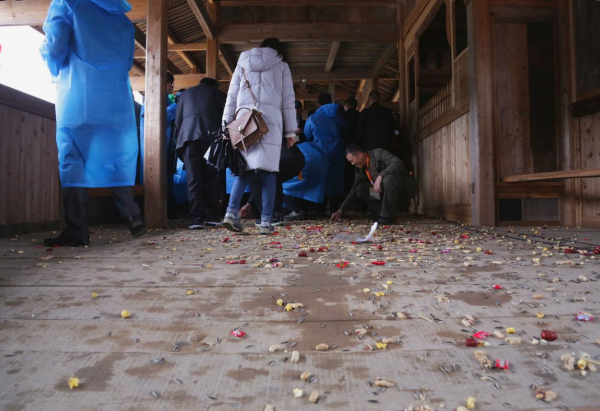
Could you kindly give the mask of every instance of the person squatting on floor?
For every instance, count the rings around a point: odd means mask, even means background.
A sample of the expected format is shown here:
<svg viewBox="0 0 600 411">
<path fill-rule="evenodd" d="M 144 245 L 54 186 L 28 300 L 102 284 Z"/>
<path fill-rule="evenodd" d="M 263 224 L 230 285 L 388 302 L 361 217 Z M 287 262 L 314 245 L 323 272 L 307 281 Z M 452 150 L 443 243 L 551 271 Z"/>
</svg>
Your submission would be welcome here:
<svg viewBox="0 0 600 411">
<path fill-rule="evenodd" d="M 352 165 L 356 167 L 354 183 L 350 192 L 338 210 L 332 214 L 331 221 L 336 222 L 342 214 L 350 208 L 354 200 L 358 198 L 368 205 L 374 219 L 380 224 L 394 224 L 400 201 L 404 198 L 411 195 L 409 177 L 401 160 L 385 149 L 377 149 L 366 151 L 359 145 L 355 143 L 348 146 L 346 150 L 346 158 Z"/>
<path fill-rule="evenodd" d="M 128 73 L 133 63 L 134 41 L 134 26 L 125 14 L 132 9 L 128 3 L 109 0 L 98 0 L 76 3 L 52 0 L 43 28 L 46 35 L 40 50 L 42 56 L 57 84 L 56 118 L 58 155 L 62 200 L 64 204 L 66 227 L 57 238 L 44 239 L 46 246 L 84 246 L 89 244 L 88 197 L 88 188 L 99 187 L 108 187 L 112 190 L 121 216 L 129 222 L 131 234 L 136 238 L 147 232 L 139 207 L 134 200 L 132 187 L 135 183 L 138 149 L 138 140 L 132 93 Z"/>
<path fill-rule="evenodd" d="M 204 155 L 215 138 L 214 130 L 219 130 L 227 95 L 219 90 L 217 80 L 210 78 L 203 78 L 199 84 L 183 92 L 180 97 L 175 120 L 177 132 L 177 142 L 176 149 L 178 154 L 183 160 L 187 174 L 187 184 L 189 204 L 190 224 L 189 229 L 201 229 L 204 225 L 211 226 L 217 226 L 221 224 L 221 214 L 219 202 L 220 184 L 220 178 L 218 170 L 207 164 Z"/>
<path fill-rule="evenodd" d="M 288 64 L 283 60 L 282 45 L 277 38 L 267 38 L 257 47 L 242 53 L 232 77 L 222 120 L 228 124 L 233 120 L 236 113 L 240 108 L 255 108 L 262 113 L 269 131 L 246 151 L 242 151 L 247 163 L 246 173 L 235 177 L 226 214 L 223 221 L 223 226 L 231 231 L 242 232 L 240 209 L 243 194 L 253 177 L 258 173 L 262 184 L 262 202 L 260 234 L 271 234 L 273 230 L 271 223 L 276 192 L 276 174 L 279 170 L 282 140 L 283 134 L 290 148 L 296 143 L 296 114 L 294 106 L 294 92 L 292 78 Z"/>
</svg>

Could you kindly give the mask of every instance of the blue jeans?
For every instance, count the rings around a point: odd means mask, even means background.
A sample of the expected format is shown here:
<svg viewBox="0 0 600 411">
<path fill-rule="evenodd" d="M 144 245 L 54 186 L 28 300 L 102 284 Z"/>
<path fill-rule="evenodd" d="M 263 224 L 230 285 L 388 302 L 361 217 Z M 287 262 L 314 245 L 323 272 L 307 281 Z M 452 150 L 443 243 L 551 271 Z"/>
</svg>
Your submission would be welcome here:
<svg viewBox="0 0 600 411">
<path fill-rule="evenodd" d="M 231 192 L 227 212 L 232 214 L 238 217 L 243 194 L 249 184 L 256 174 L 260 177 L 262 188 L 262 204 L 261 221 L 270 223 L 272 218 L 276 191 L 276 173 L 262 170 L 248 170 L 243 175 L 235 177 Z"/>
</svg>

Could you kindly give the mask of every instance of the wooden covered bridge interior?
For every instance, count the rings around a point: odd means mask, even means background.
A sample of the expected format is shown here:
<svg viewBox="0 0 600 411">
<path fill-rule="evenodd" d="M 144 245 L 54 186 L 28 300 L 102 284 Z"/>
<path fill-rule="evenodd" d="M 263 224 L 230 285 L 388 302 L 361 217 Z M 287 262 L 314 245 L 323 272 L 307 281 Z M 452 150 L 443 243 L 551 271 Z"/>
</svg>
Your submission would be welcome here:
<svg viewBox="0 0 600 411">
<path fill-rule="evenodd" d="M 135 62 L 130 74 L 132 87 L 146 95 L 145 185 L 135 187 L 144 197 L 146 222 L 154 229 L 135 239 L 124 225 L 94 224 L 89 247 L 44 247 L 41 240 L 59 228 L 61 215 L 54 106 L 0 84 L 0 410 L 345 410 L 449 410 L 596 411 L 600 409 L 600 268 L 600 0 L 129 0 L 134 8 L 128 15 L 136 27 Z M 369 91 L 377 88 L 398 117 L 400 145 L 410 152 L 420 191 L 409 215 L 400 216 L 396 225 L 378 227 L 370 242 L 360 242 L 373 223 L 353 215 L 336 223 L 310 220 L 279 227 L 274 236 L 261 236 L 252 222 L 244 222 L 244 234 L 217 228 L 190 230 L 167 224 L 164 139 L 166 71 L 174 73 L 176 90 L 192 86 L 205 76 L 217 78 L 224 92 L 240 53 L 272 35 L 286 42 L 296 95 L 311 110 L 319 93 L 330 92 L 338 103 L 354 95 L 363 109 Z M 51 0 L 0 0 L 0 25 L 29 25 L 40 30 Z M 97 189 L 91 210 L 113 201 Z"/>
<path fill-rule="evenodd" d="M 399 139 L 408 142 L 421 192 L 412 206 L 415 212 L 481 226 L 555 224 L 600 227 L 600 151 L 600 95 L 599 2 L 591 0 L 157 0 L 131 0 L 133 9 L 128 15 L 136 27 L 135 61 L 130 76 L 133 89 L 146 94 L 145 213 L 149 227 L 166 227 L 166 187 L 161 139 L 164 123 L 162 81 L 168 69 L 175 75 L 175 89 L 192 87 L 204 76 L 216 78 L 225 92 L 240 53 L 258 44 L 264 37 L 275 36 L 287 43 L 287 57 L 295 83 L 296 98 L 305 103 L 305 112 L 315 107 L 318 93 L 330 92 L 338 103 L 353 95 L 364 109 L 369 91 L 379 89 L 386 104 L 396 113 L 401 132 Z M 52 106 L 5 88 L 0 95 L 3 162 L 0 207 L 0 226 L 14 226 L 59 221 L 58 188 Z M 0 25 L 29 25 L 41 30 L 49 0 L 0 0 Z M 42 161 L 32 171 L 19 154 L 27 144 Z"/>
</svg>

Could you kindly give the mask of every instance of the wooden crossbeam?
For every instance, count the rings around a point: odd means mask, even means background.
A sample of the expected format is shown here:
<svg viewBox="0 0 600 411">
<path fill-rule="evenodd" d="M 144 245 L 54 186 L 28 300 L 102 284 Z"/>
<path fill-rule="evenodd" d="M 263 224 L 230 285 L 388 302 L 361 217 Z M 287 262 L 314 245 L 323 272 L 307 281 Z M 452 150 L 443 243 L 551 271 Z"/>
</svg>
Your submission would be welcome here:
<svg viewBox="0 0 600 411">
<path fill-rule="evenodd" d="M 389 45 L 382 54 L 374 66 L 372 74 L 374 76 L 378 76 L 381 71 L 392 57 L 397 54 L 397 42 Z"/>
<path fill-rule="evenodd" d="M 218 4 L 224 7 L 238 7 L 261 6 L 292 6 L 296 7 L 309 6 L 373 6 L 377 5 L 384 6 L 397 6 L 397 0 L 219 0 Z"/>
<path fill-rule="evenodd" d="M 191 51 L 206 51 L 207 47 L 206 42 L 201 43 L 176 43 L 168 45 L 168 52 Z M 146 59 L 145 50 L 137 49 L 134 54 L 134 58 Z"/>
<path fill-rule="evenodd" d="M 384 42 L 389 43 L 398 41 L 398 26 L 394 24 L 369 24 L 325 23 L 265 23 L 253 24 L 227 24 L 220 26 L 219 41 L 223 43 L 258 42 L 267 37 L 276 37 L 283 41 L 343 41 L 366 42 Z"/>
<path fill-rule="evenodd" d="M 338 68 L 329 73 L 324 72 L 321 68 L 310 68 L 296 69 L 292 68 L 292 74 L 295 83 L 300 83 L 303 78 L 311 82 L 320 82 L 358 80 L 369 78 L 372 69 L 368 67 L 359 67 L 357 68 Z M 195 73 L 197 74 L 177 74 L 174 76 L 178 88 L 187 88 L 198 84 L 201 79 L 205 77 L 205 74 Z M 130 77 L 131 84 L 134 91 L 144 91 L 145 87 L 144 80 L 137 77 Z M 230 76 L 220 76 L 219 81 L 230 81 Z M 380 76 L 381 79 L 385 79 L 396 78 L 390 76 Z"/>
<path fill-rule="evenodd" d="M 368 99 L 368 95 L 371 91 L 373 89 L 372 84 L 372 79 L 367 79 L 364 86 L 358 99 L 358 103 L 357 108 L 360 111 L 362 111 L 366 105 Z"/>
<path fill-rule="evenodd" d="M 198 69 L 199 65 L 195 58 L 184 51 L 178 50 L 177 49 L 177 53 L 186 63 L 189 66 L 192 73 L 196 73 L 200 70 Z M 167 38 L 168 44 L 178 44 L 179 42 L 173 33 L 168 29 Z"/>
<path fill-rule="evenodd" d="M 134 25 L 135 31 L 134 35 L 134 39 L 135 43 L 141 51 L 137 51 L 137 55 L 138 54 L 144 53 L 144 59 L 147 51 L 146 48 L 146 35 L 135 23 Z M 169 71 L 173 74 L 182 74 L 181 70 L 173 63 L 169 60 L 167 60 L 167 67 Z M 134 58 L 140 58 L 136 57 L 136 53 L 134 50 Z M 144 75 L 143 73 L 140 75 Z"/>
<path fill-rule="evenodd" d="M 509 176 L 502 178 L 502 182 L 509 183 L 524 182 L 539 181 L 559 179 L 581 178 L 600 177 L 600 169 L 582 169 L 578 170 L 571 170 L 530 174 Z"/>
<path fill-rule="evenodd" d="M 51 0 L 0 0 L 0 26 L 21 25 L 38 26 L 42 26 L 47 16 Z M 145 21 L 147 12 L 147 0 L 128 0 L 133 9 L 127 15 L 131 21 L 136 22 Z"/>
<path fill-rule="evenodd" d="M 295 94 L 295 97 L 297 100 L 316 101 L 318 100 L 318 95 L 320 94 L 305 92 L 307 91 L 300 91 Z M 343 91 L 335 91 L 335 96 L 337 100 L 345 100 L 350 97 L 350 93 Z"/>
<path fill-rule="evenodd" d="M 224 47 L 223 45 L 220 45 L 219 50 L 219 57 L 221 62 L 225 68 L 228 72 L 230 76 L 232 75 L 235 68 L 236 64 L 233 60 L 228 52 Z"/>
<path fill-rule="evenodd" d="M 216 30 L 212 20 L 209 15 L 208 11 L 201 0 L 186 0 L 189 6 L 205 34 L 206 38 L 211 40 L 216 37 Z"/>
<path fill-rule="evenodd" d="M 400 96 L 400 86 L 399 84 L 393 94 L 391 101 L 395 103 L 399 102 Z"/>
<path fill-rule="evenodd" d="M 332 44 L 328 58 L 326 63 L 325 70 L 326 72 L 330 72 L 332 69 L 335 62 L 336 57 L 340 47 L 341 43 L 340 41 L 333 41 Z"/>
<path fill-rule="evenodd" d="M 145 76 L 145 69 L 139 64 L 135 62 L 133 62 L 131 70 L 133 71 L 140 76 Z"/>
</svg>

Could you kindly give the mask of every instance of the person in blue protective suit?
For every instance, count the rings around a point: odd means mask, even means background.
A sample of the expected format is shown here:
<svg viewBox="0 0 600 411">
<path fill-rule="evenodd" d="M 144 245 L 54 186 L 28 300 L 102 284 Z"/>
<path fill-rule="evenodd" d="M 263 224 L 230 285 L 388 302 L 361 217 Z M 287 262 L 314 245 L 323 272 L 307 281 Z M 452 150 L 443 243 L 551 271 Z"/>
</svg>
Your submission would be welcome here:
<svg viewBox="0 0 600 411">
<path fill-rule="evenodd" d="M 345 137 L 347 132 L 346 123 L 341 108 L 338 104 L 331 103 L 332 99 L 329 94 L 323 94 L 318 97 L 320 106 L 316 112 L 307 119 L 304 130 L 307 141 L 297 145 L 306 160 L 300 177 L 296 177 L 283 184 L 284 194 L 293 197 L 292 206 L 292 212 L 285 217 L 286 221 L 304 218 L 306 206 L 298 199 L 320 204 L 324 202 L 324 196 L 338 196 L 343 194 Z"/>
<path fill-rule="evenodd" d="M 166 111 L 166 145 L 167 161 L 166 172 L 169 197 L 168 196 L 169 209 L 174 203 L 180 204 L 188 201 L 187 190 L 187 174 L 182 161 L 177 158 L 175 150 L 176 142 L 175 121 L 178 104 L 177 101 L 181 93 L 173 94 L 175 82 L 174 75 L 167 71 L 166 80 L 166 93 L 168 97 Z M 145 101 L 140 114 L 140 168 L 138 171 L 138 181 L 143 184 L 144 155 L 145 145 Z"/>
<path fill-rule="evenodd" d="M 64 204 L 66 227 L 58 237 L 44 240 L 47 246 L 83 246 L 89 244 L 88 207 L 88 187 L 108 187 L 113 191 L 121 216 L 128 220 L 132 235 L 136 237 L 144 234 L 146 229 L 139 207 L 134 201 L 132 187 L 135 182 L 138 149 L 136 124 L 132 94 L 128 74 L 133 62 L 134 42 L 134 28 L 131 22 L 124 14 L 132 8 L 125 0 L 52 0 L 43 29 L 46 35 L 40 51 L 42 56 L 57 84 L 56 119 L 61 195 Z"/>
</svg>

